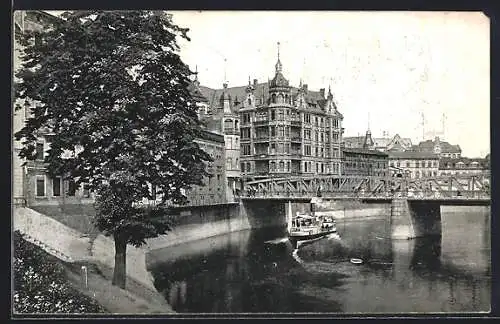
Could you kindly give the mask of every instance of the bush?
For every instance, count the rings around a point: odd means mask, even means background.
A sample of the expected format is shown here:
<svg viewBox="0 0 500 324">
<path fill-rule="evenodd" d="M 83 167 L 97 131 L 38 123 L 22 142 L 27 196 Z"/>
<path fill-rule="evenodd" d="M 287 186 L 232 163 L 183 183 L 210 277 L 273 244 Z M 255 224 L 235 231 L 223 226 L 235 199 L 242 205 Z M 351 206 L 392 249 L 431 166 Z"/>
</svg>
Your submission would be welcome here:
<svg viewBox="0 0 500 324">
<path fill-rule="evenodd" d="M 57 262 L 53 262 L 49 259 L 49 255 L 38 247 L 22 239 L 22 235 L 17 230 L 14 234 L 14 297 L 13 302 L 14 312 L 19 313 L 102 313 L 106 311 L 92 299 L 82 294 L 69 285 L 63 266 Z"/>
</svg>

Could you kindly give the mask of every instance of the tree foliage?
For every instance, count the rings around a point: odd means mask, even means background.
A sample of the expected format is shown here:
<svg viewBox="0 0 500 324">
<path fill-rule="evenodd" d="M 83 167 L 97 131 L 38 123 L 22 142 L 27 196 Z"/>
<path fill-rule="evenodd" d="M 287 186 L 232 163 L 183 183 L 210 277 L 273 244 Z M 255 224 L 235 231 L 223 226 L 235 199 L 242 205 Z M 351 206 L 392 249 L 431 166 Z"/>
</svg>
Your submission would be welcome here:
<svg viewBox="0 0 500 324">
<path fill-rule="evenodd" d="M 61 19 L 45 30 L 26 33 L 19 41 L 24 48 L 22 67 L 17 75 L 21 81 L 16 86 L 16 97 L 36 103 L 26 124 L 15 136 L 24 142 L 20 157 L 34 160 L 37 137 L 45 130 L 50 129 L 53 136 L 46 161 L 49 174 L 73 179 L 77 185 L 84 183 L 97 194 L 97 212 L 96 223 L 99 229 L 135 245 L 143 244 L 145 238 L 165 233 L 170 225 L 157 215 L 167 203 L 182 204 L 187 202 L 184 192 L 194 185 L 201 185 L 206 172 L 204 162 L 212 159 L 193 141 L 201 135 L 201 124 L 197 117 L 196 103 L 188 89 L 192 72 L 182 61 L 178 54 L 177 37 L 188 39 L 186 31 L 172 23 L 171 16 L 161 11 L 79 11 L 65 13 Z M 155 209 L 140 209 L 133 203 L 153 197 L 151 185 L 157 188 L 156 192 L 162 199 Z"/>
</svg>

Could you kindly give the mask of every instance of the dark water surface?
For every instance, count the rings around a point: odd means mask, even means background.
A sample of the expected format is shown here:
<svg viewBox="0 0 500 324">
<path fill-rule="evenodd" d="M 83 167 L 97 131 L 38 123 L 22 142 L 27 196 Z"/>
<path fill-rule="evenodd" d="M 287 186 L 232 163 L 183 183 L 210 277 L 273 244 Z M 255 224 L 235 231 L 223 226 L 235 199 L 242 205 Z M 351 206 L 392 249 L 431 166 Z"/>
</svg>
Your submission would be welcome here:
<svg viewBox="0 0 500 324">
<path fill-rule="evenodd" d="M 456 211 L 442 211 L 442 236 L 435 238 L 423 238 L 399 241 L 390 239 L 390 226 L 381 218 L 352 221 L 338 221 L 339 237 L 324 238 L 301 247 L 294 253 L 291 245 L 280 238 L 285 238 L 284 229 L 265 229 L 239 232 L 165 249 L 156 254 L 159 260 L 152 269 L 156 287 L 177 312 L 202 313 L 293 312 L 389 313 L 430 312 L 472 312 L 489 311 L 491 295 L 490 238 L 490 214 L 488 210 L 473 208 Z M 364 259 L 363 265 L 354 265 L 349 260 L 354 257 Z"/>
</svg>

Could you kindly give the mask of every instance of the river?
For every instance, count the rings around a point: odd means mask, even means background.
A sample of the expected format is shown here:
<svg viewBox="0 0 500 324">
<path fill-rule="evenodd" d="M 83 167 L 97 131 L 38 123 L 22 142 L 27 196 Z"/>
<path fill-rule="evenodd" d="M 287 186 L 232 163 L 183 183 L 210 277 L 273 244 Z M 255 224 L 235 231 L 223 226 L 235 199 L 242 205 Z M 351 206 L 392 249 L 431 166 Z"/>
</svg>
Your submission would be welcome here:
<svg viewBox="0 0 500 324">
<path fill-rule="evenodd" d="M 486 312 L 490 310 L 491 292 L 491 276 L 490 211 L 483 208 L 463 208 L 452 210 L 442 210 L 442 236 L 409 240 L 390 240 L 390 227 L 385 221 L 385 217 L 356 220 L 337 221 L 339 235 L 324 238 L 303 246 L 296 250 L 285 240 L 284 228 L 270 228 L 237 232 L 168 248 L 155 252 L 157 261 L 151 270 L 157 288 L 176 311 L 182 313 L 300 313 L 304 312 L 335 313 L 407 313 L 416 312 L 435 313 Z M 360 265 L 351 264 L 350 258 L 361 258 L 364 262 Z"/>
</svg>

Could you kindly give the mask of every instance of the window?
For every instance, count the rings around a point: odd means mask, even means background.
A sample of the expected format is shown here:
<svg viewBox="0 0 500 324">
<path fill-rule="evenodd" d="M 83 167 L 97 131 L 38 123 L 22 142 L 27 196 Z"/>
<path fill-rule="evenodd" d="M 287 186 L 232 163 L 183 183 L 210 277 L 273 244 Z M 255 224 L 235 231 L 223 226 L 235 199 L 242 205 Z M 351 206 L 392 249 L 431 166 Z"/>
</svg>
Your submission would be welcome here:
<svg viewBox="0 0 500 324">
<path fill-rule="evenodd" d="M 279 171 L 284 171 L 284 163 L 285 162 L 281 161 L 279 163 Z"/>
<path fill-rule="evenodd" d="M 240 164 L 240 168 L 242 172 L 243 172 L 247 171 L 245 169 L 245 163 L 241 162 Z"/>
<path fill-rule="evenodd" d="M 157 194 L 156 186 L 157 185 L 151 185 L 151 192 L 152 200 L 156 200 L 157 199 L 156 192 Z M 89 198 L 90 196 L 89 190 L 87 185 L 84 185 L 84 197 Z"/>
<path fill-rule="evenodd" d="M 285 171 L 289 172 L 290 170 L 290 163 L 288 160 L 287 165 L 287 170 Z"/>
<path fill-rule="evenodd" d="M 52 181 L 52 186 L 53 196 L 60 196 L 61 194 L 61 178 L 59 177 L 55 177 Z"/>
<path fill-rule="evenodd" d="M 304 148 L 304 154 L 307 156 L 311 156 L 311 146 L 309 145 L 305 145 Z"/>
<path fill-rule="evenodd" d="M 285 146 L 285 153 L 289 154 L 290 152 L 290 143 L 286 143 Z"/>
<path fill-rule="evenodd" d="M 271 136 L 274 137 L 276 136 L 276 130 L 275 126 L 272 126 L 271 129 Z"/>
<path fill-rule="evenodd" d="M 275 110 L 271 110 L 271 120 L 275 120 L 276 116 L 275 115 Z"/>
<path fill-rule="evenodd" d="M 45 176 L 37 176 L 36 179 L 36 196 L 39 197 L 44 197 L 45 195 Z"/>
<path fill-rule="evenodd" d="M 231 169 L 232 167 L 232 158 L 230 157 L 228 157 L 226 161 L 226 169 Z"/>
<path fill-rule="evenodd" d="M 396 167 L 400 167 L 400 162 L 396 162 Z"/>
<path fill-rule="evenodd" d="M 429 169 L 432 165 L 431 161 L 428 161 L 427 166 Z"/>
<path fill-rule="evenodd" d="M 406 167 L 409 168 L 410 166 L 410 162 L 406 162 Z"/>
<path fill-rule="evenodd" d="M 271 162 L 270 165 L 270 171 L 273 172 L 274 172 L 276 168 L 276 164 L 275 162 Z"/>
<path fill-rule="evenodd" d="M 69 180 L 68 183 L 68 196 L 75 196 L 76 190 L 76 185 L 74 181 L 73 180 Z"/>
<path fill-rule="evenodd" d="M 315 140 L 317 143 L 319 139 L 318 136 L 318 131 L 315 131 Z"/>
<path fill-rule="evenodd" d="M 276 152 L 276 145 L 273 143 L 271 143 L 270 148 L 270 152 L 271 150 L 270 154 L 275 154 Z"/>
<path fill-rule="evenodd" d="M 282 121 L 283 119 L 284 121 L 284 113 L 282 109 L 279 109 L 278 112 L 278 120 Z"/>
<path fill-rule="evenodd" d="M 284 137 L 284 128 L 283 126 L 279 126 L 278 131 L 279 132 L 278 135 L 280 137 Z"/>
<path fill-rule="evenodd" d="M 415 173 L 415 177 L 418 178 L 420 177 L 420 175 L 419 171 L 416 171 Z"/>
<path fill-rule="evenodd" d="M 36 159 L 39 160 L 44 160 L 44 144 L 42 143 L 37 143 L 36 146 Z"/>
<path fill-rule="evenodd" d="M 242 144 L 243 154 L 244 155 L 251 155 L 251 149 L 250 144 L 244 144 L 243 146 Z"/>
</svg>

